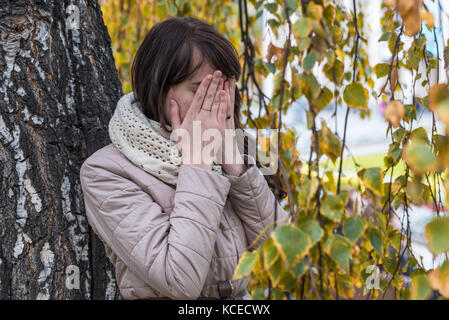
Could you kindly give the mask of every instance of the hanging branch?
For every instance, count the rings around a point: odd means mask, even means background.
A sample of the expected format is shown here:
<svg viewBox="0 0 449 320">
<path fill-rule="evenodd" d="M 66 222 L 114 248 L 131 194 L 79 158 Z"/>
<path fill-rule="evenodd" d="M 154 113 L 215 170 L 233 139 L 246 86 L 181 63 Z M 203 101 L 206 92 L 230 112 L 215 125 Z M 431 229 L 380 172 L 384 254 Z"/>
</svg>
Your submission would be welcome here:
<svg viewBox="0 0 449 320">
<path fill-rule="evenodd" d="M 400 31 L 395 43 L 394 49 L 392 55 L 392 59 L 389 67 L 389 71 L 387 79 L 378 96 L 379 97 L 380 97 L 388 83 L 390 82 L 390 86 L 391 84 L 391 75 L 394 63 L 399 46 L 401 35 L 402 37 L 403 30 L 403 26 L 401 26 Z M 394 100 L 394 89 L 392 92 L 392 97 Z"/>
<path fill-rule="evenodd" d="M 355 48 L 355 52 L 353 64 L 353 74 L 352 83 L 355 83 L 356 77 L 356 69 L 358 57 L 358 47 L 361 36 L 358 29 L 357 18 L 357 9 L 356 2 L 357 1 L 353 0 L 354 20 L 354 25 L 356 33 Z M 339 194 L 340 190 L 342 170 L 344 150 L 345 149 L 346 139 L 347 126 L 350 109 L 348 105 L 345 117 L 343 137 L 342 143 L 342 147 L 340 156 L 340 160 L 338 176 L 337 189 L 337 194 Z"/>
<path fill-rule="evenodd" d="M 269 102 L 269 98 L 264 94 L 256 78 L 256 73 L 254 68 L 255 64 L 255 49 L 249 34 L 250 27 L 249 20 L 250 22 L 247 5 L 247 0 L 238 0 L 239 12 L 239 23 L 241 34 L 241 40 L 243 44 L 243 65 L 241 79 L 241 87 L 239 90 L 242 97 L 246 97 L 247 99 L 248 108 L 247 109 L 248 113 L 245 126 L 251 121 L 251 123 L 256 129 L 260 129 L 251 117 L 250 107 L 252 100 L 252 91 L 249 89 L 256 90 L 258 96 L 259 110 L 259 117 L 263 108 L 268 115 L 268 108 L 267 99 Z M 273 190 L 278 200 L 284 198 L 287 193 L 280 187 L 280 182 L 278 182 L 279 176 L 276 175 L 272 176 L 264 176 L 268 184 Z M 259 135 L 256 133 L 256 146 L 259 146 L 258 139 Z M 256 152 L 256 163 L 260 166 L 257 156 Z M 284 166 L 281 162 L 281 168 Z"/>
<path fill-rule="evenodd" d="M 282 170 L 277 170 L 278 180 L 276 178 L 277 188 L 281 190 L 280 183 L 281 176 L 280 178 L 281 171 L 287 189 L 288 197 L 288 201 L 290 209 L 290 214 L 296 225 L 297 225 L 297 221 L 296 216 L 294 210 L 293 198 L 290 186 L 288 179 L 288 175 L 287 171 L 283 165 L 282 160 L 280 156 L 280 150 L 282 134 L 281 135 L 282 123 L 282 109 L 284 97 L 286 68 L 287 68 L 290 52 L 292 29 L 290 18 L 289 8 L 286 0 L 283 1 L 286 19 L 288 26 L 288 33 L 285 48 L 283 54 L 283 66 L 281 80 L 281 84 L 279 96 L 279 105 L 278 109 L 279 115 L 279 121 L 277 129 L 278 131 L 277 140 L 277 147 L 278 163 Z M 275 210 L 275 225 L 276 227 L 277 215 L 277 210 Z M 276 127 L 274 117 L 273 122 L 273 127 Z"/>
<path fill-rule="evenodd" d="M 248 107 L 248 112 L 246 124 L 251 120 L 255 128 L 259 129 L 251 116 L 250 107 L 252 99 L 249 93 L 249 79 L 251 79 L 258 93 L 259 99 L 259 118 L 261 113 L 261 109 L 265 107 L 265 111 L 268 115 L 268 108 L 265 99 L 268 97 L 262 92 L 261 88 L 256 79 L 254 67 L 255 63 L 255 50 L 249 35 L 249 19 L 247 7 L 247 0 L 239 0 L 239 22 L 241 33 L 242 41 L 244 45 L 244 60 L 242 74 L 242 80 L 241 91 L 242 95 L 247 97 Z M 277 162 L 279 166 L 277 170 L 276 178 L 274 184 L 276 198 L 281 198 L 283 191 L 280 185 L 280 171 L 282 171 L 285 183 L 287 188 L 288 200 L 290 208 L 290 214 L 297 225 L 296 217 L 294 213 L 293 201 L 292 194 L 288 180 L 288 176 L 287 171 L 283 165 L 282 160 L 278 158 Z M 289 33 L 287 41 L 287 46 L 284 52 L 284 62 L 283 75 L 282 79 L 285 79 L 286 64 L 290 53 L 291 33 L 291 25 L 288 13 L 288 7 L 284 1 L 285 10 L 289 29 Z M 281 121 L 284 87 L 284 81 L 282 81 L 281 88 L 281 93 L 279 101 L 279 113 L 278 144 L 277 155 L 279 155 Z M 274 203 L 274 224 L 273 229 L 277 227 L 278 212 L 277 200 Z M 272 286 L 270 278 L 268 278 L 268 297 L 271 301 L 272 290 Z M 258 144 L 258 133 L 256 136 L 256 148 Z M 267 183 L 272 186 L 268 178 Z M 245 19 L 245 25 L 242 23 Z"/>
<path fill-rule="evenodd" d="M 322 188 L 322 182 L 319 173 L 319 151 L 318 134 L 315 121 L 316 115 L 314 108 L 310 108 L 313 115 L 313 120 L 312 133 L 314 137 L 314 147 L 316 155 L 315 163 L 317 172 L 318 187 L 316 192 L 317 210 L 317 216 L 319 223 L 322 228 L 324 227 L 320 211 L 321 209 L 320 192 Z M 321 244 L 319 241 L 317 245 L 318 247 L 319 258 L 318 261 L 319 266 L 320 288 L 320 292 L 323 293 L 323 285 L 322 262 L 322 253 Z"/>
</svg>

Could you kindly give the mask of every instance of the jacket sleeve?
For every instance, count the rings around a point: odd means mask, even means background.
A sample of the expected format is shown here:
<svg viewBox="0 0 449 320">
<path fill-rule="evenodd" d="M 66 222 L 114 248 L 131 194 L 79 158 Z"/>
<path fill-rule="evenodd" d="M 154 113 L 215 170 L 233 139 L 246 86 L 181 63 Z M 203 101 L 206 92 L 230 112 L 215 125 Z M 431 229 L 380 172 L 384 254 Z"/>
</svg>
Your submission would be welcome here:
<svg viewBox="0 0 449 320">
<path fill-rule="evenodd" d="M 248 164 L 247 168 L 240 176 L 236 176 L 223 173 L 224 176 L 228 178 L 231 184 L 229 192 L 229 196 L 233 209 L 242 222 L 246 235 L 248 245 L 251 245 L 260 233 L 269 225 L 274 223 L 275 215 L 275 208 L 277 208 L 277 226 L 287 224 L 289 216 L 276 199 L 262 173 L 260 169 L 255 164 L 254 158 L 250 155 L 243 155 L 246 159 Z M 268 238 L 269 234 L 273 229 L 271 226 L 269 230 L 256 244 L 256 248 L 265 240 Z"/>
<path fill-rule="evenodd" d="M 142 278 L 151 287 L 172 299 L 197 299 L 200 295 L 208 273 L 223 209 L 231 183 L 222 175 L 193 166 L 181 165 L 178 175 L 178 181 L 174 199 L 174 206 L 170 214 L 164 211 L 147 192 L 126 177 L 126 171 L 117 163 L 112 160 L 106 160 L 108 164 L 108 168 L 96 163 L 83 164 L 80 174 L 88 221 L 101 240 L 132 270 Z"/>
</svg>

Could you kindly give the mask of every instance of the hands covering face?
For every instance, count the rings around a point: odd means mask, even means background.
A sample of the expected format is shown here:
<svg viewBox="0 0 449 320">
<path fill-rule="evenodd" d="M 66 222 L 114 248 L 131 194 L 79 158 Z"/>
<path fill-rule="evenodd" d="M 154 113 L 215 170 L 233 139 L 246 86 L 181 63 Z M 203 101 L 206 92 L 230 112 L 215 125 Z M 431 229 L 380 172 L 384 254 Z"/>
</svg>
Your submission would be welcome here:
<svg viewBox="0 0 449 320">
<path fill-rule="evenodd" d="M 236 167 L 228 166 L 225 162 L 225 152 L 229 152 L 233 151 L 233 160 L 236 154 L 230 147 L 237 149 L 238 153 L 235 137 L 230 141 L 226 141 L 225 136 L 225 129 L 235 130 L 234 113 L 235 91 L 235 79 L 231 78 L 224 80 L 221 71 L 217 70 L 213 75 L 208 74 L 202 80 L 190 106 L 182 122 L 179 115 L 179 107 L 174 99 L 170 104 L 170 115 L 173 132 L 183 129 L 181 133 L 182 139 L 176 143 L 181 151 L 183 157 L 184 163 L 191 163 L 196 164 L 195 159 L 199 159 L 199 152 L 201 160 L 199 164 L 201 167 L 209 169 L 214 159 L 217 155 L 217 151 L 221 149 L 223 169 L 228 168 L 235 172 Z M 201 150 L 192 150 L 194 135 L 194 124 L 200 124 L 201 138 Z M 211 139 L 207 139 L 210 135 L 209 129 L 215 129 L 216 135 Z M 210 155 L 207 150 L 213 150 L 214 156 Z M 207 141 L 202 140 L 205 135 Z M 204 148 L 208 149 L 203 153 Z"/>
</svg>

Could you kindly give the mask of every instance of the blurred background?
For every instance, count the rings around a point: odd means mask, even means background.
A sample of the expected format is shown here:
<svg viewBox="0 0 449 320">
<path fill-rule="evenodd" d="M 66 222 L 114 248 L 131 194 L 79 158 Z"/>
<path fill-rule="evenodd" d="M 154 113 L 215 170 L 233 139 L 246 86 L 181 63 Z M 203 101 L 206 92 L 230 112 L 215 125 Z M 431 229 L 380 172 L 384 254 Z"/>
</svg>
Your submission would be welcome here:
<svg viewBox="0 0 449 320">
<path fill-rule="evenodd" d="M 105 22 L 111 37 L 114 57 L 121 82 L 125 93 L 132 90 L 129 78 L 132 60 L 141 41 L 152 25 L 170 16 L 193 16 L 204 20 L 211 24 L 231 41 L 241 55 L 242 67 L 244 57 L 241 31 L 239 24 L 239 1 L 215 0 L 194 0 L 190 1 L 176 0 L 159 1 L 101 0 L 100 2 Z M 391 141 L 387 134 L 388 122 L 385 121 L 385 112 L 388 101 L 373 93 L 368 100 L 369 115 L 361 117 L 358 110 L 351 109 L 346 141 L 347 148 L 346 157 L 343 167 L 343 174 L 346 178 L 357 177 L 357 171 L 364 167 L 384 167 L 384 156 L 387 152 Z M 371 66 L 381 63 L 389 63 L 391 56 L 387 41 L 378 41 L 383 33 L 381 26 L 382 0 L 359 1 L 359 12 L 363 18 L 363 35 L 367 41 L 365 49 Z M 267 7 L 257 13 L 253 5 L 256 1 L 246 2 L 252 28 L 249 35 L 253 43 L 256 55 L 265 61 L 271 42 L 278 47 L 283 47 L 287 33 L 285 26 L 278 26 L 272 23 L 273 15 Z M 425 225 L 436 216 L 435 208 L 431 205 L 411 206 L 409 212 L 410 225 L 412 230 L 412 247 L 418 257 L 422 257 L 422 262 L 426 269 L 431 269 L 441 264 L 443 255 L 435 258 L 428 248 L 424 235 Z M 427 8 L 434 16 L 435 29 L 422 28 L 427 41 L 426 49 L 435 56 L 443 54 L 449 35 L 449 1 L 425 1 Z M 308 103 L 304 95 L 290 106 L 283 120 L 286 126 L 296 131 L 296 144 L 301 160 L 307 162 L 310 154 L 312 131 L 307 128 L 307 117 Z M 343 106 L 339 104 L 331 103 L 318 114 L 318 130 L 322 119 L 335 131 L 336 135 L 341 139 L 343 135 L 344 112 L 334 112 Z M 400 82 L 404 84 L 398 98 L 411 104 L 413 95 L 423 98 L 427 93 L 425 77 L 418 81 L 414 93 L 408 84 L 412 81 L 412 74 L 402 67 L 399 72 Z M 417 110 L 418 123 L 431 133 L 433 115 L 428 109 L 418 105 Z M 258 72 L 258 79 L 263 85 L 262 90 L 269 98 L 273 98 L 274 76 L 271 72 L 264 77 Z M 446 82 L 447 78 L 443 61 L 438 64 L 439 70 L 433 69 L 430 73 L 430 82 Z M 313 70 L 321 84 L 333 89 L 333 84 L 324 75 L 316 64 Z M 387 78 L 375 78 L 374 93 L 379 93 Z M 350 12 L 352 4 L 352 0 L 345 0 L 338 3 Z M 413 38 L 404 36 L 404 50 L 411 45 Z M 326 168 L 333 165 L 330 161 L 321 160 L 321 165 Z M 436 120 L 437 131 L 444 132 L 441 122 Z M 402 212 L 398 211 L 400 217 L 396 221 L 396 226 L 400 229 Z M 253 103 L 249 108 L 257 113 L 258 103 Z M 425 62 L 421 60 L 419 69 L 426 70 Z M 345 60 L 345 69 L 351 66 L 351 60 Z M 300 17 L 292 15 L 292 24 Z M 441 191 L 444 196 L 444 186 L 441 184 Z M 398 59 L 406 59 L 402 55 Z"/>
</svg>

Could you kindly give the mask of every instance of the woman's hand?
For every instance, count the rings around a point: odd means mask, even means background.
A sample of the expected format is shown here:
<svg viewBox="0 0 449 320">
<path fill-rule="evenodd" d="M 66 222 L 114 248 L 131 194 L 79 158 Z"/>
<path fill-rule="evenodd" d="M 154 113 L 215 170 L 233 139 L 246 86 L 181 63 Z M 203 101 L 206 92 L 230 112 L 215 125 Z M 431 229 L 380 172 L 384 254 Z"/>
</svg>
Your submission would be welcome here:
<svg viewBox="0 0 449 320">
<path fill-rule="evenodd" d="M 235 100 L 235 77 L 228 79 L 224 82 L 224 90 L 226 93 L 227 111 L 227 115 L 225 123 L 225 130 L 229 130 L 233 131 L 232 138 L 227 141 L 227 139 L 223 139 L 222 150 L 222 167 L 225 172 L 232 175 L 239 176 L 244 172 L 246 168 L 243 162 L 243 159 L 239 151 L 235 134 L 234 106 Z"/>
<path fill-rule="evenodd" d="M 213 162 L 222 144 L 222 140 L 224 136 L 225 122 L 227 107 L 226 92 L 222 90 L 223 82 L 221 71 L 216 70 L 213 75 L 208 75 L 204 77 L 181 124 L 179 112 L 179 106 L 173 99 L 170 104 L 170 113 L 172 132 L 176 138 L 181 137 L 181 140 L 177 139 L 177 145 L 182 154 L 183 164 L 192 164 L 210 170 Z M 213 142 L 203 141 L 203 137 L 207 138 L 212 134 Z M 210 154 L 213 150 L 213 155 Z"/>
</svg>

